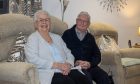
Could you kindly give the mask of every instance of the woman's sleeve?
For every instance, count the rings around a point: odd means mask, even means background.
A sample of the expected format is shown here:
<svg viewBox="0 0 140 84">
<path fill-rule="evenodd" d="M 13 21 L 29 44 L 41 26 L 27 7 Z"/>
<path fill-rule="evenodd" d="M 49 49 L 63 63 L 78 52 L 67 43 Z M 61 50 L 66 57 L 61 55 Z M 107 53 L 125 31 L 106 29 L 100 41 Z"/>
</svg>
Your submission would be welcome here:
<svg viewBox="0 0 140 84">
<path fill-rule="evenodd" d="M 37 68 L 43 68 L 41 69 L 51 68 L 53 64 L 54 63 L 49 60 L 42 59 L 39 55 L 39 38 L 38 40 L 37 36 L 32 36 L 30 37 L 29 37 L 25 46 L 25 54 L 28 62 L 29 62 L 36 65 Z"/>
<path fill-rule="evenodd" d="M 67 47 L 65 43 L 62 39 L 61 37 L 60 41 L 61 39 L 61 44 L 63 48 L 66 55 L 66 62 L 72 64 L 70 65 L 74 66 L 74 57 L 71 53 L 71 52 Z"/>
</svg>

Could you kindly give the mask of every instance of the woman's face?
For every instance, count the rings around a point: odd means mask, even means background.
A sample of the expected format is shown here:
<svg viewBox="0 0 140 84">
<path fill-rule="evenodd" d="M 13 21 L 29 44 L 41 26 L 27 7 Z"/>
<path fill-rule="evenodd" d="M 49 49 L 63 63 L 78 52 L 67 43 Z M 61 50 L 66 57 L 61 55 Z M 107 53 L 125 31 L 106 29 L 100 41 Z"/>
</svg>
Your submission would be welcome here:
<svg viewBox="0 0 140 84">
<path fill-rule="evenodd" d="M 41 14 L 37 15 L 37 17 L 36 26 L 38 31 L 45 31 L 49 32 L 50 28 L 50 19 L 47 14 L 39 13 Z"/>
</svg>

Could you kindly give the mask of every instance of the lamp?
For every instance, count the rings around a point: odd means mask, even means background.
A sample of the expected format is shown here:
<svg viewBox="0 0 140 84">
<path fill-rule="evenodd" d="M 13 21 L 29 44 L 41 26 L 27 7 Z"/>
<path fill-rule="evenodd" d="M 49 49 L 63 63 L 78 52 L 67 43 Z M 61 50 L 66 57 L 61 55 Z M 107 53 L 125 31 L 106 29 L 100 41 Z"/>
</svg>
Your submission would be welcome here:
<svg viewBox="0 0 140 84">
<path fill-rule="evenodd" d="M 136 44 L 132 47 L 139 48 L 140 48 L 140 42 L 139 42 L 135 43 Z M 140 35 L 140 27 L 139 25 L 138 32 L 139 37 Z"/>
<path fill-rule="evenodd" d="M 138 29 L 138 34 L 140 37 L 140 26 Z"/>
<path fill-rule="evenodd" d="M 131 40 L 128 41 L 129 48 L 133 47 L 136 48 L 140 48 L 140 42 L 135 43 L 135 45 L 133 46 L 131 46 Z M 140 25 L 138 28 L 138 34 L 140 37 Z"/>
</svg>

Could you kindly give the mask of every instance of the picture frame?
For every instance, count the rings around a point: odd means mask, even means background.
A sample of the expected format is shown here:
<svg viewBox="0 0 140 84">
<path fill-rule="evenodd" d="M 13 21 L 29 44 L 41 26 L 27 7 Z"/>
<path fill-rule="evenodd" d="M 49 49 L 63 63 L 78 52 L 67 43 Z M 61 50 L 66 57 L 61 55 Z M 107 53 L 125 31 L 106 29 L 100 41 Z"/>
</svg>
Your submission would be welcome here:
<svg viewBox="0 0 140 84">
<path fill-rule="evenodd" d="M 3 14 L 8 13 L 9 9 L 9 0 L 0 0 L 0 14 Z"/>
</svg>

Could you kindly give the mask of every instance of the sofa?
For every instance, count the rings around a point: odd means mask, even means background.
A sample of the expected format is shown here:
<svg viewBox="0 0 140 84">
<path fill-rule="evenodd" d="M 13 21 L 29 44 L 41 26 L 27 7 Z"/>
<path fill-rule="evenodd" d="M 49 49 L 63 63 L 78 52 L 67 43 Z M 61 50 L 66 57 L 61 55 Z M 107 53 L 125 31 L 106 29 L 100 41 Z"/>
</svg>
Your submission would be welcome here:
<svg viewBox="0 0 140 84">
<path fill-rule="evenodd" d="M 116 51 L 119 51 L 118 55 L 115 54 L 117 53 L 111 50 L 112 51 L 101 51 L 102 56 L 102 60 L 100 65 L 99 66 L 105 70 L 109 75 L 112 75 L 113 79 L 115 84 L 138 84 L 139 81 L 140 83 L 140 48 L 120 48 Z M 95 37 L 97 45 L 99 46 L 99 40 L 101 36 L 101 35 L 105 35 L 109 36 L 115 40 L 116 44 L 118 44 L 118 34 L 117 30 L 114 30 L 116 29 L 111 26 L 113 25 L 102 23 L 95 23 L 90 25 L 90 30 L 91 32 Z"/>
<path fill-rule="evenodd" d="M 18 37 L 19 32 L 21 32 L 23 33 L 25 37 L 29 37 L 27 36 L 31 34 L 31 33 L 35 31 L 34 27 L 33 20 L 31 17 L 19 14 L 2 14 L 4 15 L 0 15 L 0 84 L 39 84 L 38 74 L 36 68 L 33 64 L 30 64 L 26 62 L 7 62 L 7 60 L 9 56 L 9 54 L 16 40 L 17 35 Z M 62 34 L 67 28 L 67 24 L 63 22 L 62 22 L 56 18 L 55 17 L 51 17 L 52 23 L 51 27 L 51 31 L 55 33 Z"/>
<path fill-rule="evenodd" d="M 23 32 L 23 33 L 27 38 L 32 32 L 36 31 L 34 29 L 33 19 L 31 17 L 19 14 L 2 14 L 4 15 L 0 15 L 0 84 L 39 84 L 38 74 L 35 65 L 25 62 L 7 62 L 7 59 L 9 55 L 9 53 L 14 44 L 16 38 L 19 32 Z M 102 61 L 99 66 L 100 66 L 107 72 L 111 71 L 115 84 L 137 84 L 140 80 L 140 65 L 138 64 L 131 66 L 125 67 L 127 66 L 122 65 L 121 60 L 121 58 L 126 57 L 131 57 L 140 58 L 140 49 L 138 48 L 129 48 L 125 49 L 120 49 L 120 56 L 115 56 L 113 52 L 109 51 L 103 52 L 101 52 L 102 56 Z M 118 32 L 111 26 L 107 24 L 97 23 L 92 23 L 89 29 L 89 30 L 95 37 L 97 43 L 98 45 L 98 40 L 102 34 L 106 34 L 115 39 L 116 43 L 118 42 Z M 60 35 L 62 35 L 62 34 L 68 27 L 66 23 L 61 21 L 55 17 L 51 16 L 52 25 L 51 26 L 51 32 L 56 33 Z"/>
</svg>

